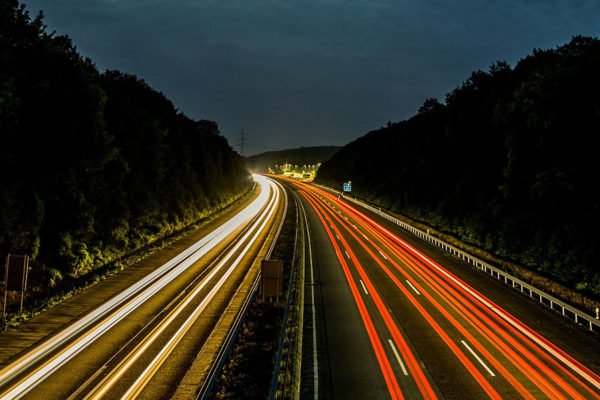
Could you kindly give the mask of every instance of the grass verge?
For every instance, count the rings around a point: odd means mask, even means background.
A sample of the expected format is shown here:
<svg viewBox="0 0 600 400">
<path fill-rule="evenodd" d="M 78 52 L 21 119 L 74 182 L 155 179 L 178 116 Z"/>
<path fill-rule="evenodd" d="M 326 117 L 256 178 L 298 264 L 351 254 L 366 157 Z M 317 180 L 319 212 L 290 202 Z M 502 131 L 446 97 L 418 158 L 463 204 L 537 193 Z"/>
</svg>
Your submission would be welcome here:
<svg viewBox="0 0 600 400">
<path fill-rule="evenodd" d="M 18 311 L 18 299 L 20 299 L 20 292 L 9 292 L 7 312 L 5 317 L 0 319 L 0 333 L 11 327 L 16 327 L 29 319 L 50 309 L 74 296 L 133 265 L 169 245 L 181 239 L 207 224 L 224 213 L 232 206 L 245 197 L 251 195 L 251 187 L 246 191 L 241 193 L 227 204 L 217 209 L 209 215 L 179 230 L 157 240 L 148 245 L 131 252 L 127 256 L 98 268 L 87 274 L 78 277 L 68 276 L 62 279 L 58 286 L 50 288 L 34 288 L 27 294 L 22 313 Z"/>
</svg>

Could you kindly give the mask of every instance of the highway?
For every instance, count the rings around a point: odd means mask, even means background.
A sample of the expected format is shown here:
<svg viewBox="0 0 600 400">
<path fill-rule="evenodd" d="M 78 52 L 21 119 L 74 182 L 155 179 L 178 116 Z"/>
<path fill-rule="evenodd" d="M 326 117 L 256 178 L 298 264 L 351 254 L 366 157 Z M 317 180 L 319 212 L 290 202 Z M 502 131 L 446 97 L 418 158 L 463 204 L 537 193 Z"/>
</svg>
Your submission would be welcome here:
<svg viewBox="0 0 600 400">
<path fill-rule="evenodd" d="M 39 341 L 36 345 L 4 362 L 0 371 L 0 400 L 25 398 L 30 399 L 160 399 L 173 397 L 181 379 L 201 379 L 203 369 L 213 356 L 205 344 L 216 339 L 214 331 L 235 296 L 245 296 L 243 290 L 258 272 L 261 257 L 265 256 L 279 221 L 283 216 L 283 198 L 280 186 L 266 177 L 254 176 L 260 192 L 251 203 L 241 211 L 136 283 L 115 294 L 65 327 Z M 200 371 L 196 377 L 189 377 L 191 371 Z M 3 347 L 9 343 L 3 340 Z"/>
<path fill-rule="evenodd" d="M 303 201 L 310 230 L 312 256 L 306 274 L 306 292 L 302 398 L 461 399 L 600 399 L 600 340 L 557 315 L 547 311 L 483 274 L 421 242 L 362 209 L 345 202 L 336 195 L 308 184 L 292 182 Z"/>
</svg>

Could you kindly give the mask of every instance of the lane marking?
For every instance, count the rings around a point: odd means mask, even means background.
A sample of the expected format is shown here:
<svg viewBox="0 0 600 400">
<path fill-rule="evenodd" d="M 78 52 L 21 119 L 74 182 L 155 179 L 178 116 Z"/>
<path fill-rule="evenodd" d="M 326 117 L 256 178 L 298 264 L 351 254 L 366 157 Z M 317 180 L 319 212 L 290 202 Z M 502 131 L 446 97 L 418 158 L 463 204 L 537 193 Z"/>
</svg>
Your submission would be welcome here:
<svg viewBox="0 0 600 400">
<path fill-rule="evenodd" d="M 100 369 L 84 382 L 84 384 L 79 387 L 76 391 L 72 393 L 70 397 L 67 398 L 67 400 L 73 400 L 79 397 L 80 394 L 103 372 L 107 367 L 107 365 L 103 365 Z"/>
<path fill-rule="evenodd" d="M 379 251 L 379 252 L 384 259 L 387 260 L 388 260 L 388 259 L 383 252 Z"/>
<path fill-rule="evenodd" d="M 352 226 L 356 229 L 358 229 L 356 225 L 352 224 Z"/>
<path fill-rule="evenodd" d="M 368 292 L 364 283 L 361 279 L 360 282 L 366 295 L 368 295 Z"/>
<path fill-rule="evenodd" d="M 569 355 L 536 332 L 531 328 L 517 319 L 505 310 L 501 308 L 495 308 L 490 300 L 448 271 L 433 261 L 409 244 L 355 208 L 348 205 L 346 207 L 352 210 L 389 237 L 406 248 L 413 254 L 434 268 L 455 284 L 479 301 L 485 306 L 491 309 L 494 313 L 517 329 L 536 344 L 565 364 L 595 387 L 600 389 L 600 381 L 596 375 L 582 364 L 578 362 Z"/>
<path fill-rule="evenodd" d="M 408 372 L 402 360 L 401 359 L 399 354 L 394 344 L 391 339 L 388 339 L 388 341 L 400 366 L 405 376 L 408 376 Z"/>
<path fill-rule="evenodd" d="M 309 259 L 310 263 L 311 291 L 312 331 L 313 357 L 313 399 L 318 400 L 319 389 L 318 370 L 317 345 L 316 322 L 315 292 L 314 287 L 315 286 L 311 239 L 310 235 L 309 226 L 305 209 L 303 204 L 300 202 L 306 227 L 306 234 L 308 239 Z"/>
<path fill-rule="evenodd" d="M 350 257 L 347 251 L 345 249 L 344 251 L 348 259 L 350 259 Z"/>
<path fill-rule="evenodd" d="M 340 240 L 339 236 L 337 234 L 335 235 L 338 240 Z"/>
<path fill-rule="evenodd" d="M 471 348 L 464 340 L 461 340 L 462 343 L 477 360 L 486 370 L 491 376 L 495 376 L 495 374 L 493 372 L 483 361 Z"/>
<path fill-rule="evenodd" d="M 418 295 L 420 295 L 420 293 L 413 285 L 409 280 L 406 280 L 406 281 L 409 285 L 416 293 Z"/>
</svg>

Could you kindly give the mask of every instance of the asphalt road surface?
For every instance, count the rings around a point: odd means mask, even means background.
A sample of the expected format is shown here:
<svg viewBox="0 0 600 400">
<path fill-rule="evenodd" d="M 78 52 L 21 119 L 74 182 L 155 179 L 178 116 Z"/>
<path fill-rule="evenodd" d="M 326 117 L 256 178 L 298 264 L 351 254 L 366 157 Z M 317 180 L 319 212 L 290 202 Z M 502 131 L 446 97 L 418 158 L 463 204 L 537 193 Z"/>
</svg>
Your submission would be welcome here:
<svg viewBox="0 0 600 400">
<path fill-rule="evenodd" d="M 591 334 L 470 266 L 443 253 L 361 208 L 338 199 L 337 195 L 306 184 L 294 183 L 306 209 L 311 238 L 312 263 L 307 264 L 306 279 L 302 377 L 302 398 L 421 399 L 445 398 L 450 399 L 600 399 L 600 341 L 596 334 Z"/>
</svg>

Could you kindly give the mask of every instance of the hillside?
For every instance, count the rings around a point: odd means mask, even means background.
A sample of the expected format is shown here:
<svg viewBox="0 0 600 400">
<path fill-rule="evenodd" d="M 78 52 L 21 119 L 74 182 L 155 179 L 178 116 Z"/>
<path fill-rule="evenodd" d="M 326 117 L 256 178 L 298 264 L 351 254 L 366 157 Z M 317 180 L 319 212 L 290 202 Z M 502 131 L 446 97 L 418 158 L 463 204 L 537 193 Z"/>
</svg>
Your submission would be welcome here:
<svg viewBox="0 0 600 400">
<path fill-rule="evenodd" d="M 11 252 L 32 256 L 32 278 L 50 287 L 65 274 L 79 276 L 197 221 L 209 213 L 231 202 L 248 187 L 248 175 L 241 159 L 218 132 L 218 126 L 212 121 L 195 121 L 178 112 L 167 98 L 136 77 L 116 71 L 99 72 L 90 60 L 81 56 L 68 37 L 47 33 L 41 14 L 33 19 L 16 0 L 0 2 L 0 235 L 0 258 Z"/>
<path fill-rule="evenodd" d="M 371 132 L 344 147 L 319 168 L 316 181 L 339 188 L 344 180 L 352 180 L 354 194 L 416 220 L 421 221 L 503 258 L 524 265 L 564 284 L 589 294 L 600 296 L 599 244 L 594 233 L 600 217 L 600 171 L 596 143 L 600 130 L 600 103 L 596 94 L 600 92 L 600 39 L 575 36 L 570 43 L 555 49 L 536 50 L 513 68 L 502 62 L 495 63 L 488 72 L 476 71 L 462 84 L 447 95 L 444 104 L 429 98 L 414 117 Z"/>
<path fill-rule="evenodd" d="M 337 146 L 317 146 L 313 147 L 304 147 L 275 151 L 270 151 L 247 157 L 246 158 L 246 163 L 249 169 L 255 172 L 269 172 L 269 167 L 274 172 L 280 166 L 285 164 L 296 165 L 299 167 L 316 165 L 331 158 L 341 147 Z"/>
</svg>

